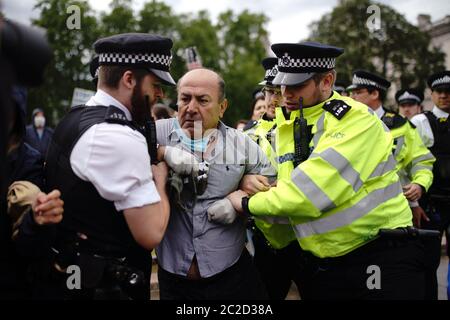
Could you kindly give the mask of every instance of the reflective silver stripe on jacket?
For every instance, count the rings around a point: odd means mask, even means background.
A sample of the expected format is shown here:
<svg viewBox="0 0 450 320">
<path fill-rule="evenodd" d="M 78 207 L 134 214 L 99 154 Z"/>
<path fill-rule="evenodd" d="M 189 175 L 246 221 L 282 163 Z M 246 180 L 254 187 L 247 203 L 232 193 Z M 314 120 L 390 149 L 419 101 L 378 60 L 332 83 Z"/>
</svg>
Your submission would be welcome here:
<svg viewBox="0 0 450 320">
<path fill-rule="evenodd" d="M 416 165 L 418 166 L 414 166 L 411 170 L 411 174 L 412 176 L 416 174 L 418 171 L 423 170 L 428 170 L 432 171 L 433 169 L 433 167 L 432 166 L 428 166 Z"/>
<path fill-rule="evenodd" d="M 315 184 L 313 180 L 306 175 L 304 171 L 298 167 L 292 172 L 291 177 L 292 181 L 305 195 L 320 211 L 326 211 L 330 210 L 335 207 L 336 207 L 332 200 Z"/>
<path fill-rule="evenodd" d="M 313 157 L 319 157 L 325 160 L 331 165 L 339 172 L 343 179 L 345 179 L 352 187 L 355 192 L 359 190 L 363 184 L 362 180 L 360 178 L 360 174 L 356 171 L 348 160 L 343 156 L 332 148 L 329 148 L 324 151 L 320 153 L 315 153 L 310 156 Z"/>
<path fill-rule="evenodd" d="M 414 167 L 415 166 L 420 162 L 428 160 L 434 160 L 435 158 L 431 153 L 431 152 L 428 153 L 423 155 L 416 158 L 411 161 L 411 165 Z"/>
<path fill-rule="evenodd" d="M 278 224 L 287 225 L 291 224 L 289 218 L 285 217 L 275 216 L 262 216 L 258 215 L 257 218 L 271 224 Z"/>
<path fill-rule="evenodd" d="M 397 138 L 397 142 L 395 152 L 394 151 L 394 156 L 397 156 L 400 152 L 403 147 L 404 141 L 405 140 L 404 136 L 401 136 Z"/>
<path fill-rule="evenodd" d="M 369 179 L 377 177 L 382 176 L 390 171 L 394 170 L 396 166 L 397 162 L 392 154 L 390 154 L 387 160 L 378 164 L 377 166 L 369 177 Z"/>
<path fill-rule="evenodd" d="M 316 147 L 320 139 L 324 132 L 324 123 L 325 113 L 323 113 L 317 122 L 316 127 L 317 130 L 313 137 L 314 148 L 315 147 Z"/>
<path fill-rule="evenodd" d="M 385 188 L 374 190 L 354 205 L 348 208 L 327 217 L 309 222 L 300 224 L 293 226 L 297 238 L 302 238 L 314 235 L 323 234 L 335 230 L 335 229 L 349 225 L 358 219 L 362 217 L 383 203 L 399 195 L 402 191 L 401 185 L 398 181 Z"/>
</svg>

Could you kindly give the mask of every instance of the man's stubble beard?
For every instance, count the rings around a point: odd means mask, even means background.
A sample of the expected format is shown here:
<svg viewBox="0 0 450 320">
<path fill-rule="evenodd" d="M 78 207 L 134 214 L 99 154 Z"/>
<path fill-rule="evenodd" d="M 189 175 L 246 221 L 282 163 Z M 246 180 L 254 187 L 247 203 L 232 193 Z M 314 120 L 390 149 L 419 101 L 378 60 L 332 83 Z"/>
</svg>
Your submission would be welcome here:
<svg viewBox="0 0 450 320">
<path fill-rule="evenodd" d="M 146 108 L 150 108 L 154 101 L 150 95 L 149 100 L 147 105 L 145 95 L 142 93 L 140 81 L 134 88 L 132 93 L 131 102 L 132 107 L 131 112 L 132 117 L 134 122 L 140 125 L 144 125 L 147 117 L 147 113 L 150 113 L 150 110 L 146 110 Z"/>
</svg>

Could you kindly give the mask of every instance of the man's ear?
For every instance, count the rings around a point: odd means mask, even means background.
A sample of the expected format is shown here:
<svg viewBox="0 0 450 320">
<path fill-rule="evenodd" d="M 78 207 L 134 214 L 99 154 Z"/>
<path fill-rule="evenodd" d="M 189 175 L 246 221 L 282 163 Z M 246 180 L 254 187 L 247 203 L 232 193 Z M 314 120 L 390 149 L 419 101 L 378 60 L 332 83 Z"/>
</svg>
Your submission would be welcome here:
<svg viewBox="0 0 450 320">
<path fill-rule="evenodd" d="M 220 118 L 222 119 L 225 112 L 228 106 L 228 101 L 225 97 L 222 102 L 220 104 Z"/>
<path fill-rule="evenodd" d="M 136 84 L 136 80 L 133 74 L 130 70 L 128 70 L 124 72 L 121 79 L 122 84 L 128 89 L 133 89 Z"/>
<path fill-rule="evenodd" d="M 335 80 L 334 74 L 332 72 L 328 72 L 322 80 L 322 89 L 325 91 L 332 90 L 333 86 L 333 84 Z"/>
<path fill-rule="evenodd" d="M 374 100 L 380 99 L 381 101 L 380 96 L 380 92 L 377 90 L 373 90 L 370 94 L 371 98 Z"/>
</svg>

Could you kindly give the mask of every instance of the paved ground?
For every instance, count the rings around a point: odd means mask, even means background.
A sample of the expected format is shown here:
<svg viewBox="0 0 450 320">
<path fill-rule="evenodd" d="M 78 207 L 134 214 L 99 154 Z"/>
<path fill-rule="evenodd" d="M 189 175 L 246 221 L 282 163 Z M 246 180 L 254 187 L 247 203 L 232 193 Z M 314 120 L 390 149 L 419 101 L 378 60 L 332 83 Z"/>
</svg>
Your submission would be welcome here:
<svg viewBox="0 0 450 320">
<path fill-rule="evenodd" d="M 439 300 L 447 300 L 447 279 L 448 265 L 449 261 L 447 257 L 443 255 L 441 258 L 441 262 L 438 271 L 438 286 L 439 284 L 438 292 L 438 296 Z M 159 293 L 157 279 L 157 268 L 154 264 L 151 280 L 151 289 L 152 287 L 151 296 L 151 300 L 159 300 Z M 300 298 L 295 284 L 293 284 L 285 300 L 299 300 Z"/>
</svg>

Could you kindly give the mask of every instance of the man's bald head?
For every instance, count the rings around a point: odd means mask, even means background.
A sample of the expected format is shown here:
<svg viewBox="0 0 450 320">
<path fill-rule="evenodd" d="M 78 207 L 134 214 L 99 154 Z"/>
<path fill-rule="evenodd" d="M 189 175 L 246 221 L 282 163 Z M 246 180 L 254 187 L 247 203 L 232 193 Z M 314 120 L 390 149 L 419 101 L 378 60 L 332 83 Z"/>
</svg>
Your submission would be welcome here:
<svg viewBox="0 0 450 320">
<path fill-rule="evenodd" d="M 200 84 L 203 86 L 213 86 L 216 88 L 218 96 L 218 101 L 219 103 L 223 101 L 225 97 L 225 83 L 221 76 L 216 72 L 212 70 L 205 68 L 198 68 L 188 72 L 182 76 L 179 80 L 177 84 L 177 90 L 182 86 L 199 86 Z"/>
</svg>

